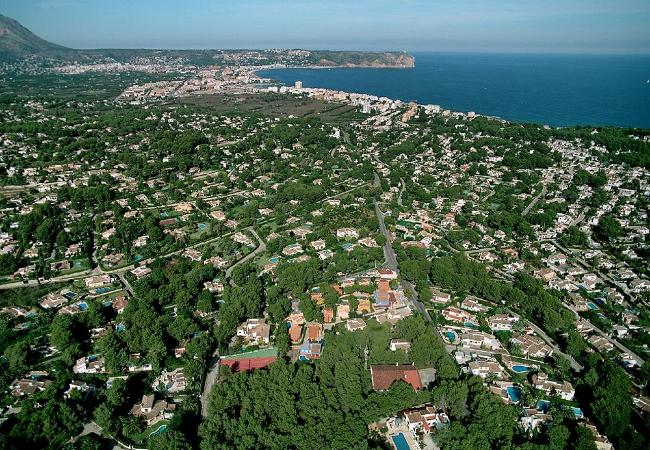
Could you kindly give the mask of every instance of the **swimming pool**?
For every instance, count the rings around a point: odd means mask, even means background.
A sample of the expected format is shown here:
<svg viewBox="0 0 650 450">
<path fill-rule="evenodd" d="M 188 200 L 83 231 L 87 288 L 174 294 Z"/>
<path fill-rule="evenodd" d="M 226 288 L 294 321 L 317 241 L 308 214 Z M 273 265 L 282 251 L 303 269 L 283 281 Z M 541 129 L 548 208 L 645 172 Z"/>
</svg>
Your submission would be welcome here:
<svg viewBox="0 0 650 450">
<path fill-rule="evenodd" d="M 110 291 L 112 289 L 108 287 L 104 287 L 102 288 L 97 288 L 95 291 L 96 294 L 102 294 Z"/>
<path fill-rule="evenodd" d="M 587 303 L 587 304 L 589 308 L 589 309 L 593 310 L 597 310 L 598 308 L 594 303 L 590 302 Z"/>
<path fill-rule="evenodd" d="M 576 419 L 580 419 L 584 417 L 584 415 L 582 409 L 578 407 L 569 407 L 569 408 L 573 413 Z"/>
<path fill-rule="evenodd" d="M 525 373 L 530 371 L 532 369 L 528 366 L 522 365 L 514 365 L 513 364 L 512 369 L 515 373 Z"/>
<path fill-rule="evenodd" d="M 405 437 L 403 433 L 399 433 L 391 436 L 392 439 L 394 444 L 397 449 L 398 450 L 411 450 Z"/>
<path fill-rule="evenodd" d="M 455 333 L 452 331 L 448 331 L 444 333 L 450 342 L 454 342 L 456 338 L 456 333 Z"/>
<path fill-rule="evenodd" d="M 79 310 L 84 311 L 86 311 L 88 308 L 88 304 L 84 302 L 79 302 L 78 305 Z"/>
<path fill-rule="evenodd" d="M 272 263 L 278 263 L 280 261 L 280 257 L 278 256 L 274 256 L 269 259 L 269 261 Z"/>
<path fill-rule="evenodd" d="M 510 386 L 506 388 L 508 396 L 513 403 L 518 403 L 521 399 L 521 388 L 516 386 Z"/>
<path fill-rule="evenodd" d="M 149 437 L 152 437 L 162 433 L 166 431 L 167 429 L 167 425 L 163 424 L 157 429 L 151 433 L 150 433 Z"/>
<path fill-rule="evenodd" d="M 200 231 L 203 231 L 207 229 L 208 228 L 208 224 L 204 223 L 198 223 L 197 226 Z"/>
</svg>

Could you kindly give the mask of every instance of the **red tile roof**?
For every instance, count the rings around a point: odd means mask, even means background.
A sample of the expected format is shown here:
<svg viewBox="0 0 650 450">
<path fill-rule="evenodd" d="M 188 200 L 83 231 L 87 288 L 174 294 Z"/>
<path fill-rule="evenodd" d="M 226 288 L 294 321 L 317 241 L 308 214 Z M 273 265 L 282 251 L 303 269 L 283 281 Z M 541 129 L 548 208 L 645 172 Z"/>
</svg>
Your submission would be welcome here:
<svg viewBox="0 0 650 450">
<path fill-rule="evenodd" d="M 416 390 L 422 389 L 422 383 L 417 368 L 411 365 L 372 365 L 371 369 L 372 385 L 375 390 L 388 390 L 394 382 L 401 380 L 409 384 Z"/>
<path fill-rule="evenodd" d="M 227 359 L 222 359 L 221 363 L 230 367 L 233 372 L 248 372 L 257 369 L 264 368 L 268 366 L 272 363 L 277 360 L 277 355 L 272 357 L 256 358 Z"/>
</svg>

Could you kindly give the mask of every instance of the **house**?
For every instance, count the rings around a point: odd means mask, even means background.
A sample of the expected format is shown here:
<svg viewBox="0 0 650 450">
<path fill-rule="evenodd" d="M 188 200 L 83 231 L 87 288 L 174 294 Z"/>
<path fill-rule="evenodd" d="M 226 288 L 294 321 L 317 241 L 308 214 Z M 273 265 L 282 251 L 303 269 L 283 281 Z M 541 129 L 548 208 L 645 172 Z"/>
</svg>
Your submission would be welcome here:
<svg viewBox="0 0 650 450">
<path fill-rule="evenodd" d="M 312 360 L 320 358 L 322 349 L 322 345 L 320 342 L 316 342 L 306 339 L 300 347 L 299 352 L 300 356 L 303 360 L 306 359 Z"/>
<path fill-rule="evenodd" d="M 307 327 L 306 338 L 311 341 L 318 342 L 322 340 L 323 336 L 323 325 L 317 322 L 311 322 Z"/>
<path fill-rule="evenodd" d="M 214 219 L 220 221 L 224 221 L 226 220 L 226 216 L 224 212 L 219 210 L 213 210 L 215 211 L 211 211 L 209 215 Z"/>
<path fill-rule="evenodd" d="M 336 311 L 337 321 L 341 321 L 345 320 L 349 318 L 350 310 L 350 305 L 346 303 L 345 303 L 338 305 Z"/>
<path fill-rule="evenodd" d="M 391 339 L 389 346 L 390 350 L 393 351 L 402 350 L 406 352 L 409 352 L 411 348 L 411 344 L 409 341 L 402 339 Z"/>
<path fill-rule="evenodd" d="M 168 420 L 172 418 L 175 408 L 175 404 L 162 400 L 155 400 L 154 394 L 143 395 L 141 402 L 133 406 L 131 410 L 132 414 L 143 419 L 146 422 L 147 426 L 151 426 L 162 420 Z"/>
<path fill-rule="evenodd" d="M 55 272 L 58 271 L 62 271 L 69 270 L 71 267 L 70 261 L 66 260 L 61 260 L 63 261 L 59 261 L 50 263 L 50 269 Z"/>
<path fill-rule="evenodd" d="M 485 333 L 478 331 L 473 332 L 459 333 L 458 335 L 462 347 L 465 347 L 477 349 L 481 349 L 486 348 L 492 350 L 496 350 L 502 348 L 498 340 L 495 336 Z"/>
<path fill-rule="evenodd" d="M 486 312 L 490 309 L 480 303 L 478 298 L 472 296 L 468 296 L 461 302 L 460 307 L 465 310 L 480 313 Z"/>
<path fill-rule="evenodd" d="M 123 312 L 128 305 L 128 299 L 124 296 L 118 296 L 113 300 L 112 304 L 112 308 L 119 314 Z"/>
<path fill-rule="evenodd" d="M 243 337 L 246 342 L 251 343 L 269 344 L 270 330 L 270 325 L 265 322 L 265 319 L 249 319 L 237 329 L 237 336 Z"/>
<path fill-rule="evenodd" d="M 611 444 L 606 436 L 600 434 L 595 425 L 589 423 L 585 425 L 592 433 L 594 437 L 594 442 L 596 446 L 597 450 L 614 450 L 613 444 Z"/>
<path fill-rule="evenodd" d="M 84 398 L 87 398 L 88 394 L 92 391 L 94 391 L 94 387 L 84 382 L 78 381 L 71 381 L 67 390 L 63 393 L 64 399 L 69 399 L 74 391 L 78 392 L 82 394 L 85 394 Z"/>
<path fill-rule="evenodd" d="M 192 248 L 188 248 L 181 254 L 185 257 L 191 260 L 196 262 L 201 261 L 202 257 L 202 255 L 200 251 L 196 249 Z"/>
<path fill-rule="evenodd" d="M 538 336 L 523 334 L 519 334 L 512 337 L 511 342 L 518 346 L 524 355 L 535 358 L 545 358 L 553 353 L 553 349 L 543 340 Z"/>
<path fill-rule="evenodd" d="M 65 257 L 67 258 L 78 254 L 81 253 L 82 248 L 80 243 L 75 243 L 77 244 L 71 244 L 66 250 L 64 254 Z"/>
<path fill-rule="evenodd" d="M 588 343 L 595 347 L 599 352 L 603 353 L 607 353 L 614 350 L 614 346 L 609 340 L 604 337 L 597 335 L 592 335 L 587 339 Z"/>
<path fill-rule="evenodd" d="M 436 289 L 432 289 L 432 297 L 431 301 L 435 303 L 444 304 L 449 303 L 451 300 L 451 295 L 447 293 L 445 293 Z"/>
<path fill-rule="evenodd" d="M 245 234 L 241 232 L 235 232 L 232 237 L 233 241 L 234 241 L 243 245 L 249 246 L 253 246 L 254 244 L 253 240 L 248 236 Z"/>
<path fill-rule="evenodd" d="M 146 246 L 148 241 L 148 235 L 144 235 L 135 239 L 132 243 L 133 247 L 139 248 L 142 247 Z"/>
<path fill-rule="evenodd" d="M 288 331 L 292 343 L 296 343 L 300 342 L 302 334 L 302 325 L 298 324 L 294 324 L 292 325 L 291 325 Z"/>
<path fill-rule="evenodd" d="M 540 425 L 544 425 L 552 423 L 553 419 L 551 415 L 543 412 L 538 411 L 536 408 L 524 408 L 524 415 L 520 418 L 519 422 L 522 428 L 526 431 L 532 431 L 537 429 Z"/>
<path fill-rule="evenodd" d="M 428 433 L 434 428 L 439 429 L 450 423 L 449 418 L 446 413 L 439 411 L 434 406 L 426 406 L 419 409 L 405 411 L 404 415 L 407 424 L 411 432 L 415 434 L 419 432 Z"/>
<path fill-rule="evenodd" d="M 356 229 L 350 228 L 341 228 L 337 229 L 336 234 L 337 238 L 351 238 L 358 239 L 359 235 L 359 234 Z"/>
<path fill-rule="evenodd" d="M 130 272 L 136 279 L 140 279 L 149 275 L 152 271 L 151 269 L 145 266 L 141 266 L 131 270 Z"/>
<path fill-rule="evenodd" d="M 320 259 L 324 261 L 325 260 L 333 257 L 334 256 L 334 252 L 328 249 L 324 249 L 326 250 L 322 250 L 317 253 L 319 258 Z"/>
<path fill-rule="evenodd" d="M 310 246 L 315 250 L 318 251 L 325 249 L 326 245 L 325 241 L 323 240 L 318 240 L 310 242 Z"/>
<path fill-rule="evenodd" d="M 303 249 L 301 245 L 297 243 L 286 246 L 286 247 L 283 248 L 282 253 L 287 256 L 292 256 L 294 255 L 303 253 Z"/>
<path fill-rule="evenodd" d="M 364 329 L 366 325 L 365 321 L 362 319 L 349 319 L 346 324 L 346 328 L 350 331 L 352 332 Z"/>
<path fill-rule="evenodd" d="M 19 380 L 14 380 L 9 387 L 12 395 L 17 397 L 26 396 L 30 396 L 37 392 L 43 391 L 53 382 L 46 378 L 47 376 L 47 372 L 37 371 L 28 373 L 27 376 Z"/>
<path fill-rule="evenodd" d="M 104 358 L 100 357 L 96 355 L 89 355 L 91 356 L 79 358 L 76 362 L 73 368 L 73 372 L 79 374 L 97 374 L 106 373 L 105 364 Z"/>
<path fill-rule="evenodd" d="M 112 283 L 112 278 L 108 273 L 100 275 L 89 277 L 84 280 L 85 284 L 88 289 L 93 289 L 100 288 Z"/>
<path fill-rule="evenodd" d="M 218 281 L 211 281 L 207 282 L 204 282 L 204 289 L 208 290 L 211 294 L 218 294 L 224 292 L 225 288 L 224 284 Z"/>
<path fill-rule="evenodd" d="M 403 381 L 411 385 L 415 390 L 419 390 L 423 388 L 422 382 L 417 367 L 410 365 L 398 365 L 372 365 L 370 369 L 373 389 L 377 391 L 384 391 L 389 389 L 396 381 Z"/>
<path fill-rule="evenodd" d="M 546 282 L 548 282 L 555 278 L 556 275 L 554 271 L 548 268 L 544 268 L 542 269 L 538 269 L 533 272 L 533 274 L 535 277 L 540 279 Z"/>
<path fill-rule="evenodd" d="M 394 270 L 387 268 L 381 268 L 377 269 L 378 274 L 381 279 L 389 280 L 393 280 L 397 279 L 397 272 Z"/>
<path fill-rule="evenodd" d="M 174 207 L 175 211 L 184 214 L 192 212 L 193 208 L 192 204 L 187 202 L 183 202 L 178 204 Z"/>
<path fill-rule="evenodd" d="M 484 360 L 477 360 L 473 361 L 470 361 L 468 365 L 469 370 L 472 374 L 480 377 L 484 379 L 490 376 L 494 376 L 498 379 L 507 379 L 506 373 L 502 366 L 498 362 L 494 361 Z"/>
<path fill-rule="evenodd" d="M 548 379 L 548 375 L 542 372 L 538 372 L 532 376 L 531 380 L 533 387 L 543 391 L 549 395 L 556 395 L 565 400 L 573 400 L 575 393 L 573 386 L 569 382 L 565 381 L 560 383 L 560 382 L 553 381 Z"/>
<path fill-rule="evenodd" d="M 170 372 L 164 369 L 159 377 L 156 378 L 152 384 L 152 387 L 157 390 L 171 394 L 181 392 L 186 389 L 187 383 L 182 368 L 178 368 Z"/>
<path fill-rule="evenodd" d="M 44 309 L 59 308 L 70 300 L 64 296 L 59 294 L 50 293 L 44 297 L 39 301 L 39 305 Z"/>
<path fill-rule="evenodd" d="M 512 314 L 495 314 L 495 315 L 488 317 L 486 321 L 487 321 L 489 327 L 493 332 L 498 331 L 512 331 L 514 324 L 519 321 L 519 316 Z"/>
<path fill-rule="evenodd" d="M 461 324 L 465 323 L 478 324 L 478 321 L 475 316 L 464 311 L 454 306 L 450 306 L 442 310 L 442 314 L 445 320 L 453 322 L 461 323 Z"/>
<path fill-rule="evenodd" d="M 323 322 L 327 324 L 332 322 L 334 318 L 334 312 L 332 308 L 324 308 L 323 311 Z"/>
</svg>

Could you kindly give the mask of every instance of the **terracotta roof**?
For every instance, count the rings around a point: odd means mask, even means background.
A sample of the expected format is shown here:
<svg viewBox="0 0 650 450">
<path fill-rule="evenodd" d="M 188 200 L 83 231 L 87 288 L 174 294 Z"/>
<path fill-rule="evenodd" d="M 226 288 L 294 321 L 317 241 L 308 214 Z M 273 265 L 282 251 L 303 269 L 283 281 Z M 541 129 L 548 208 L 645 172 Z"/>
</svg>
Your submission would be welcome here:
<svg viewBox="0 0 650 450">
<path fill-rule="evenodd" d="M 302 333 L 302 326 L 297 324 L 295 324 L 290 327 L 289 332 L 290 337 L 293 342 L 295 342 L 299 341 Z"/>
<path fill-rule="evenodd" d="M 417 368 L 411 365 L 372 365 L 371 369 L 372 385 L 375 390 L 388 390 L 395 381 L 402 380 L 409 384 L 416 390 L 422 389 L 422 383 Z"/>
</svg>

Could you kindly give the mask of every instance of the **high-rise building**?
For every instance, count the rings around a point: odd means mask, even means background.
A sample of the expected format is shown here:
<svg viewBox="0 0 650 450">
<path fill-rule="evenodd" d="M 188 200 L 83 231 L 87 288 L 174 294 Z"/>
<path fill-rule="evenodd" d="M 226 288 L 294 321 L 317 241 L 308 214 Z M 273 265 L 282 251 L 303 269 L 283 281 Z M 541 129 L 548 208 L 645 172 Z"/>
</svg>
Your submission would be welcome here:
<svg viewBox="0 0 650 450">
<path fill-rule="evenodd" d="M 298 80 L 296 81 L 295 82 L 295 89 L 302 89 L 303 86 L 302 81 Z"/>
</svg>

